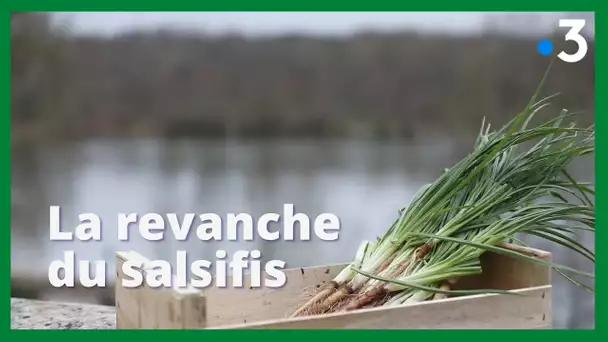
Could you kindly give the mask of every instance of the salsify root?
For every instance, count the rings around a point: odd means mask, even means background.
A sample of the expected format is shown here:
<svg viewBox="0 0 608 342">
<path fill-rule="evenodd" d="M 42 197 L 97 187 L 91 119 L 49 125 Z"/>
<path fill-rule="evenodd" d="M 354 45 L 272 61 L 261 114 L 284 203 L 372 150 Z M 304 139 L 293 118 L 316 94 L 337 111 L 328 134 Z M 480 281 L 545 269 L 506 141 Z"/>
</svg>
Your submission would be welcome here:
<svg viewBox="0 0 608 342">
<path fill-rule="evenodd" d="M 430 241 L 429 241 L 424 244 L 418 249 L 416 251 L 416 256 L 417 260 L 421 260 L 422 259 L 430 252 L 433 247 L 433 243 Z"/>
<path fill-rule="evenodd" d="M 448 295 L 446 293 L 442 293 L 439 292 L 435 293 L 432 299 L 433 300 L 437 300 L 444 299 L 448 298 Z M 449 282 L 445 282 L 440 285 L 439 289 L 443 291 L 449 291 L 451 288 L 451 286 Z"/>
<path fill-rule="evenodd" d="M 311 315 L 324 313 L 337 306 L 344 300 L 350 296 L 354 291 L 347 285 L 345 284 L 340 286 L 337 290 L 321 302 L 315 305 L 311 306 L 309 311 Z"/>
<path fill-rule="evenodd" d="M 397 257 L 398 253 L 396 253 L 396 252 L 392 254 L 388 260 L 380 265 L 375 271 L 376 274 L 380 273 L 386 270 L 391 264 L 395 259 Z"/>
<path fill-rule="evenodd" d="M 359 309 L 370 304 L 375 301 L 382 299 L 387 293 L 387 292 L 384 286 L 378 286 L 370 290 L 363 293 L 356 297 L 347 304 L 343 309 L 343 311 L 350 311 Z"/>
<path fill-rule="evenodd" d="M 327 284 L 304 304 L 297 309 L 290 317 L 296 317 L 308 312 L 316 305 L 321 302 L 334 293 L 339 286 L 337 282 L 332 281 Z"/>
</svg>

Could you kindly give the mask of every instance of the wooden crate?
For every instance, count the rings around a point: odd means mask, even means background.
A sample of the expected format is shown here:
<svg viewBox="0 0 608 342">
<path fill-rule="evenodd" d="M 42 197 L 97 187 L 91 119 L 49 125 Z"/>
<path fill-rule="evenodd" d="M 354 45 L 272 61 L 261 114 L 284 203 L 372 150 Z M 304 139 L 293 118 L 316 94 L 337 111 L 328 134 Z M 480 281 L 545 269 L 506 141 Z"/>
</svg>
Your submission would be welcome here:
<svg viewBox="0 0 608 342">
<path fill-rule="evenodd" d="M 149 288 L 145 286 L 133 289 L 121 287 L 122 263 L 133 258 L 147 261 L 144 257 L 134 252 L 118 252 L 117 257 L 116 306 L 118 329 L 545 329 L 551 327 L 551 273 L 548 267 L 498 254 L 486 253 L 482 259 L 483 274 L 460 279 L 456 288 L 463 289 L 490 289 L 513 290 L 525 296 L 498 294 L 470 295 L 386 308 L 375 308 L 308 317 L 284 318 L 304 301 L 302 290 L 315 288 L 332 279 L 345 265 L 336 265 L 291 269 L 285 271 L 287 282 L 282 289 L 258 288 L 249 289 L 248 276 L 244 277 L 244 287 L 239 289 L 210 287 L 205 289 L 193 289 Z M 552 255 L 548 252 L 509 245 L 507 247 L 544 260 L 550 260 Z"/>
</svg>

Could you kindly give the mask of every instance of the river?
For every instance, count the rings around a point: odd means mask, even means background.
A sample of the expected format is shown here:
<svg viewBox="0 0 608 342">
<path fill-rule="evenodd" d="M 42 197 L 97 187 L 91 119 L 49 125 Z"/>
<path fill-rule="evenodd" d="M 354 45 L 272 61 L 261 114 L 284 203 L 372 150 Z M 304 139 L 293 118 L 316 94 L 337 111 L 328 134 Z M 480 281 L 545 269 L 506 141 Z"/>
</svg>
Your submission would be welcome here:
<svg viewBox="0 0 608 342">
<path fill-rule="evenodd" d="M 422 185 L 435 179 L 445 167 L 449 167 L 468 151 L 471 142 L 452 141 L 444 138 L 429 137 L 428 141 L 412 142 L 345 141 L 335 142 L 295 141 L 255 141 L 229 142 L 141 140 L 104 140 L 66 146 L 48 146 L 14 152 L 12 164 L 12 272 L 46 280 L 48 264 L 61 257 L 64 250 L 74 250 L 79 259 L 108 261 L 108 281 L 114 273 L 114 254 L 116 250 L 134 249 L 151 258 L 174 260 L 176 250 L 187 250 L 190 258 L 215 260 L 216 249 L 225 249 L 229 254 L 239 249 L 260 249 L 264 260 L 278 259 L 286 262 L 289 268 L 350 261 L 361 239 L 370 239 L 382 233 L 394 221 L 398 210 L 408 204 L 414 194 Z M 204 242 L 194 238 L 180 243 L 167 238 L 161 242 L 147 242 L 133 233 L 129 243 L 118 241 L 116 217 L 119 212 L 154 213 L 216 213 L 222 217 L 229 213 L 247 212 L 255 218 L 267 212 L 281 213 L 284 203 L 293 203 L 297 211 L 307 214 L 311 219 L 324 212 L 335 213 L 341 222 L 340 240 L 331 243 L 320 241 L 264 242 L 259 239 L 248 243 L 224 242 Z M 554 323 L 557 328 L 594 328 L 594 296 L 554 275 Z M 103 242 L 49 242 L 49 206 L 61 205 L 63 230 L 73 230 L 79 213 L 92 212 L 100 216 L 103 224 Z M 588 270 L 592 268 L 570 253 L 542 241 L 533 246 L 553 251 L 555 261 Z M 575 164 L 573 172 L 577 177 L 588 181 L 594 178 L 592 159 Z M 593 236 L 584 235 L 582 241 L 593 249 Z M 68 299 L 82 301 L 92 298 L 76 298 L 70 294 Z M 57 299 L 53 296 L 44 295 L 44 299 Z"/>
</svg>

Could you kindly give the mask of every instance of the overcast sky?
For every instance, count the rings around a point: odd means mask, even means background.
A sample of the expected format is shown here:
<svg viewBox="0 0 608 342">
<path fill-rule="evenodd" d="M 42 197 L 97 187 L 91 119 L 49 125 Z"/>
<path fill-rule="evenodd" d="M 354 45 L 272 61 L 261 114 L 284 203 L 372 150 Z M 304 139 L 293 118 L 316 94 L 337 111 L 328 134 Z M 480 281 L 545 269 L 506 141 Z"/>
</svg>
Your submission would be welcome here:
<svg viewBox="0 0 608 342">
<path fill-rule="evenodd" d="M 322 35 L 341 35 L 363 30 L 388 31 L 407 29 L 464 34 L 479 32 L 490 21 L 487 13 L 465 12 L 324 12 L 95 12 L 69 13 L 64 12 L 55 14 L 56 20 L 69 24 L 78 34 L 96 34 L 111 35 L 137 29 L 153 29 L 164 28 L 201 30 L 209 34 L 217 34 L 229 32 L 236 32 L 247 35 L 273 35 L 291 33 Z M 555 13 L 542 14 L 531 21 L 528 17 L 515 21 L 512 13 L 501 14 L 495 13 L 489 15 L 512 19 L 506 20 L 511 28 L 536 25 L 541 31 L 557 26 Z"/>
</svg>

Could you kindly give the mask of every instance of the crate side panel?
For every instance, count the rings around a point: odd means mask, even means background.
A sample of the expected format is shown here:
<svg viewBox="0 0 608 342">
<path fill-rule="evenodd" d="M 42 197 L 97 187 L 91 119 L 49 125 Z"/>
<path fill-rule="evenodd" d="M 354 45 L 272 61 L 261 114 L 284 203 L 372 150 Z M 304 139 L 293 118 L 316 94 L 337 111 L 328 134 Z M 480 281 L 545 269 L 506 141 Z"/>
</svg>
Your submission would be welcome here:
<svg viewBox="0 0 608 342">
<path fill-rule="evenodd" d="M 481 258 L 483 273 L 479 275 L 459 279 L 454 287 L 456 289 L 478 289 L 482 288 L 486 289 L 514 290 L 551 284 L 551 269 L 546 266 L 537 264 L 524 260 L 505 255 L 487 252 Z M 551 261 L 551 253 L 539 250 L 517 246 L 505 243 L 505 247 L 544 261 Z"/>
<path fill-rule="evenodd" d="M 243 288 L 226 287 L 224 288 L 210 287 L 203 290 L 206 298 L 207 316 L 207 326 L 215 326 L 231 324 L 249 323 L 258 321 L 283 318 L 287 316 L 293 311 L 320 287 L 334 278 L 346 265 L 340 264 L 326 266 L 290 269 L 284 270 L 288 282 L 281 288 L 251 287 L 251 280 L 248 274 L 243 277 Z M 266 274 L 262 273 L 262 286 Z M 232 283 L 231 278 L 228 278 L 228 284 Z"/>
<path fill-rule="evenodd" d="M 207 314 L 206 298 L 203 294 L 196 296 L 187 296 L 187 299 L 182 300 L 181 311 L 182 309 L 183 325 L 183 329 L 197 329 L 204 328 L 208 323 L 206 318 Z"/>
<path fill-rule="evenodd" d="M 123 272 L 122 269 L 125 259 L 117 255 L 116 262 L 116 273 L 115 296 L 116 318 L 116 323 L 117 329 L 136 329 L 141 327 L 140 308 L 140 298 L 139 300 L 140 291 L 128 288 L 121 287 L 121 281 L 126 277 Z"/>
<path fill-rule="evenodd" d="M 202 292 L 191 288 L 181 289 L 160 287 L 156 288 L 149 287 L 145 282 L 137 288 L 125 288 L 121 286 L 122 280 L 125 276 L 121 268 L 127 259 L 137 259 L 143 263 L 141 273 L 145 280 L 146 274 L 145 270 L 147 259 L 134 252 L 119 253 L 117 255 L 116 307 L 117 311 L 117 329 L 189 329 L 202 328 L 206 326 L 205 315 L 205 299 Z"/>
<path fill-rule="evenodd" d="M 551 298 L 551 285 L 517 291 L 526 296 L 500 295 L 484 295 L 447 299 L 439 301 L 431 301 L 414 305 L 360 310 L 349 313 L 342 313 L 312 317 L 306 317 L 244 325 L 223 327 L 227 329 L 538 329 L 550 327 Z"/>
</svg>

